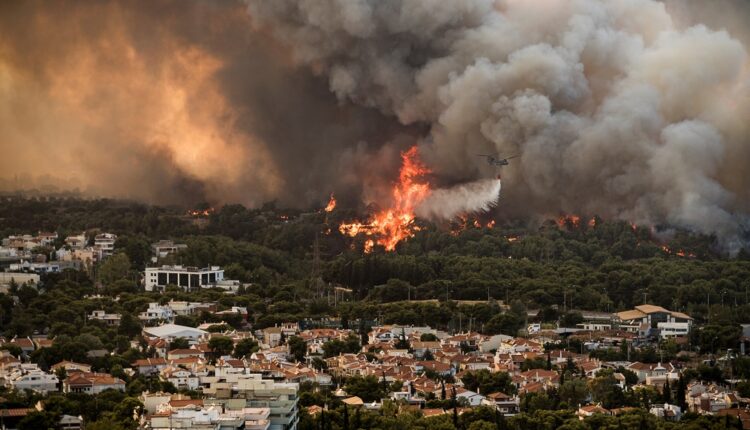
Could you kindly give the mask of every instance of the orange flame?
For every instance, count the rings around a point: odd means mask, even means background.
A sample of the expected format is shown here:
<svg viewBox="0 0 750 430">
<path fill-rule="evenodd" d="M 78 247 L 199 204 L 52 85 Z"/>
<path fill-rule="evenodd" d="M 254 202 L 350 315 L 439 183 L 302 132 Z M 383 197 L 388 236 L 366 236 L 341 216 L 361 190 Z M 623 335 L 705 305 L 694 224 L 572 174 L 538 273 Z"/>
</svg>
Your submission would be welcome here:
<svg viewBox="0 0 750 430">
<path fill-rule="evenodd" d="M 666 245 L 662 245 L 661 247 L 662 251 L 669 255 L 673 255 L 684 258 L 695 258 L 697 254 L 680 249 L 676 251 L 673 251 L 670 247 Z"/>
<path fill-rule="evenodd" d="M 336 201 L 333 193 L 331 193 L 330 198 L 326 207 L 324 208 L 325 212 L 331 212 L 335 209 L 336 205 Z"/>
<path fill-rule="evenodd" d="M 202 217 L 200 216 L 206 217 L 213 213 L 216 210 L 213 208 L 207 208 L 209 209 L 201 210 L 189 210 L 188 209 L 187 214 L 194 217 Z"/>
<path fill-rule="evenodd" d="M 519 237 L 517 236 L 506 236 L 506 238 L 510 243 L 518 241 Z"/>
<path fill-rule="evenodd" d="M 364 253 L 369 254 L 367 253 L 371 253 L 374 247 L 374 241 L 371 239 L 369 239 L 365 242 L 364 247 Z"/>
<path fill-rule="evenodd" d="M 383 246 L 388 251 L 393 251 L 398 243 L 411 237 L 420 229 L 414 223 L 414 208 L 430 194 L 430 187 L 424 176 L 431 172 L 419 159 L 417 147 L 415 146 L 405 152 L 401 152 L 402 164 L 399 175 L 399 181 L 394 186 L 392 192 L 393 206 L 374 215 L 368 223 L 342 223 L 338 230 L 343 234 L 353 237 L 361 233 L 375 238 L 376 243 Z M 369 252 L 367 243 L 365 243 L 365 252 Z M 372 250 L 373 243 L 369 250 Z"/>
<path fill-rule="evenodd" d="M 494 220 L 490 220 L 486 225 L 486 228 L 490 229 L 494 228 L 494 227 L 496 223 Z"/>
<path fill-rule="evenodd" d="M 580 226 L 580 222 L 581 220 L 579 216 L 575 215 L 563 215 L 557 219 L 557 223 L 559 227 L 562 227 L 568 225 L 575 227 L 579 227 Z"/>
</svg>

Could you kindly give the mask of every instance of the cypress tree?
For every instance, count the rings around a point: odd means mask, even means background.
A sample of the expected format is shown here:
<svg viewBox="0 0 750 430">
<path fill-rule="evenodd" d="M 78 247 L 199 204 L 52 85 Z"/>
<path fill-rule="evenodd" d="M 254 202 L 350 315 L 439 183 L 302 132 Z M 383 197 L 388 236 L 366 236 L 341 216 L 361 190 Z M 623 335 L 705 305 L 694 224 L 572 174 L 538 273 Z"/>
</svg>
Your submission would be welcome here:
<svg viewBox="0 0 750 430">
<path fill-rule="evenodd" d="M 671 403 L 672 401 L 672 395 L 668 377 L 667 376 L 663 389 L 663 395 L 662 395 L 664 403 Z"/>
</svg>

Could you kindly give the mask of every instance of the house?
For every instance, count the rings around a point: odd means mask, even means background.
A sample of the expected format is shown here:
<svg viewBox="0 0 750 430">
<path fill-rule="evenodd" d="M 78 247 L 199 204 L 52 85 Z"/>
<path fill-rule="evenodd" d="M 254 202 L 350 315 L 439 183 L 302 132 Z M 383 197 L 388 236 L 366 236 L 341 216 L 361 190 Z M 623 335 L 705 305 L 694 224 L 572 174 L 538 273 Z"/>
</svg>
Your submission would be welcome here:
<svg viewBox="0 0 750 430">
<path fill-rule="evenodd" d="M 510 336 L 499 334 L 493 336 L 487 337 L 481 340 L 478 345 L 480 352 L 485 353 L 498 350 L 498 349 L 503 342 L 507 342 L 514 339 Z"/>
<path fill-rule="evenodd" d="M 207 334 L 208 332 L 190 327 L 173 324 L 164 324 L 164 325 L 152 327 L 147 327 L 142 330 L 145 337 L 152 338 L 158 338 L 171 341 L 177 338 L 185 338 L 194 341 L 196 341 Z"/>
<path fill-rule="evenodd" d="M 588 405 L 579 407 L 577 414 L 580 420 L 590 417 L 594 415 L 599 414 L 608 416 L 612 416 L 612 412 L 598 404 L 594 405 Z"/>
<path fill-rule="evenodd" d="M 263 330 L 263 339 L 265 344 L 272 348 L 278 346 L 281 342 L 283 331 L 282 327 L 269 327 Z"/>
<path fill-rule="evenodd" d="M 83 428 L 83 420 L 82 416 L 62 415 L 58 423 L 58 429 L 63 430 L 79 430 Z"/>
<path fill-rule="evenodd" d="M 633 362 L 626 367 L 635 373 L 638 377 L 639 382 L 657 386 L 657 388 L 663 385 L 667 378 L 670 380 L 676 380 L 679 378 L 679 374 L 676 368 L 670 363 L 649 363 Z"/>
<path fill-rule="evenodd" d="M 438 341 L 414 341 L 411 345 L 412 348 L 416 357 L 423 357 L 428 350 L 432 355 L 433 354 L 442 349 L 442 344 Z"/>
<path fill-rule="evenodd" d="M 15 389 L 21 391 L 28 389 L 34 391 L 44 394 L 53 391 L 57 391 L 58 377 L 54 374 L 50 374 L 43 371 L 35 365 L 25 364 L 11 372 L 7 377 L 9 385 Z"/>
<path fill-rule="evenodd" d="M 63 391 L 66 393 L 75 393 L 98 394 L 106 390 L 111 389 L 125 391 L 125 382 L 120 379 L 103 373 L 77 372 L 67 377 L 63 383 Z"/>
<path fill-rule="evenodd" d="M 663 418 L 669 421 L 679 421 L 682 414 L 681 408 L 678 406 L 665 403 L 663 404 L 655 405 L 651 407 L 649 412 L 654 415 L 660 418 Z"/>
<path fill-rule="evenodd" d="M 35 350 L 35 345 L 32 339 L 28 337 L 22 337 L 20 338 L 14 338 L 9 342 L 2 345 L 11 345 L 20 348 L 24 355 L 27 355 L 31 353 Z"/>
<path fill-rule="evenodd" d="M 482 395 L 477 393 L 470 390 L 462 390 L 456 394 L 456 399 L 459 401 L 464 400 L 469 406 L 474 407 L 481 405 L 486 398 Z"/>
<path fill-rule="evenodd" d="M 427 371 L 434 372 L 441 376 L 455 376 L 455 369 L 449 364 L 432 360 L 430 361 L 422 361 L 416 362 L 414 366 L 414 370 L 416 373 L 420 373 L 423 371 Z"/>
<path fill-rule="evenodd" d="M 657 335 L 661 338 L 680 338 L 687 337 L 691 329 L 693 318 L 681 312 L 670 311 L 659 306 L 646 304 L 634 307 L 634 309 L 617 313 L 614 316 L 614 322 L 621 329 L 631 332 L 637 333 L 642 337 Z"/>
<path fill-rule="evenodd" d="M 0 422 L 4 429 L 14 429 L 18 428 L 19 422 L 25 418 L 28 414 L 37 411 L 32 408 L 0 408 Z"/>
<path fill-rule="evenodd" d="M 175 349 L 167 352 L 167 360 L 176 360 L 193 357 L 200 358 L 204 358 L 205 356 L 204 352 L 200 350 L 196 349 Z"/>
<path fill-rule="evenodd" d="M 108 257 L 113 254 L 114 250 L 115 243 L 117 239 L 117 235 L 110 233 L 101 233 L 95 236 L 94 241 L 95 246 L 100 249 L 103 257 Z"/>
<path fill-rule="evenodd" d="M 176 388 L 180 389 L 197 390 L 200 386 L 200 376 L 188 369 L 177 367 L 167 367 L 161 371 L 161 378 L 173 384 Z"/>
<path fill-rule="evenodd" d="M 520 399 L 516 396 L 510 396 L 501 392 L 496 392 L 487 395 L 482 404 L 495 407 L 497 411 L 506 416 L 512 416 L 520 412 Z"/>
<path fill-rule="evenodd" d="M 163 258 L 171 254 L 176 253 L 187 248 L 187 244 L 177 244 L 170 240 L 161 240 L 157 242 L 152 244 L 151 247 L 154 254 L 157 258 Z"/>
<path fill-rule="evenodd" d="M 135 362 L 131 363 L 132 367 L 136 369 L 139 374 L 146 375 L 151 375 L 159 373 L 163 369 L 167 367 L 167 360 L 163 358 L 157 357 L 159 358 L 149 358 L 136 360 Z"/>
<path fill-rule="evenodd" d="M 114 313 L 111 314 L 107 313 L 103 310 L 94 310 L 88 317 L 89 320 L 96 320 L 104 322 L 108 326 L 112 327 L 120 325 L 121 315 Z"/>
<path fill-rule="evenodd" d="M 80 234 L 73 236 L 67 236 L 64 243 L 72 249 L 83 249 L 87 244 L 87 240 L 84 232 Z"/>
<path fill-rule="evenodd" d="M 144 322 L 153 322 L 157 321 L 172 322 L 174 319 L 175 314 L 169 306 L 162 306 L 155 302 L 153 302 L 148 304 L 148 308 L 143 312 L 139 314 L 139 319 Z"/>
</svg>

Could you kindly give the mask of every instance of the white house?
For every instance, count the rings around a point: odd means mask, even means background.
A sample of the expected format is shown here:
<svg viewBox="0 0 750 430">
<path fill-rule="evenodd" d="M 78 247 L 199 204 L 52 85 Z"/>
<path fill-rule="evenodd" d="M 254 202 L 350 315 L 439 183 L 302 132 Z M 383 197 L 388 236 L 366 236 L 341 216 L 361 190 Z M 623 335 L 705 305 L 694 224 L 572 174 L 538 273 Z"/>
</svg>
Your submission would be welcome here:
<svg viewBox="0 0 750 430">
<path fill-rule="evenodd" d="M 468 405 L 472 407 L 480 406 L 486 398 L 482 395 L 478 393 L 468 390 L 460 392 L 456 395 L 456 399 L 461 402 L 461 399 L 465 399 Z"/>
<path fill-rule="evenodd" d="M 17 390 L 22 391 L 27 389 L 41 393 L 46 393 L 56 391 L 59 380 L 56 375 L 44 372 L 35 365 L 24 365 L 19 369 L 17 369 L 9 375 L 9 385 Z"/>
<path fill-rule="evenodd" d="M 155 302 L 151 302 L 153 303 L 149 303 L 147 310 L 139 314 L 139 319 L 144 322 L 163 321 L 173 321 L 175 314 L 169 306 L 162 306 Z"/>
<path fill-rule="evenodd" d="M 63 391 L 67 393 L 75 393 L 98 394 L 106 390 L 111 389 L 125 391 L 125 382 L 120 379 L 107 374 L 98 373 L 76 372 L 68 377 L 63 384 Z"/>
</svg>

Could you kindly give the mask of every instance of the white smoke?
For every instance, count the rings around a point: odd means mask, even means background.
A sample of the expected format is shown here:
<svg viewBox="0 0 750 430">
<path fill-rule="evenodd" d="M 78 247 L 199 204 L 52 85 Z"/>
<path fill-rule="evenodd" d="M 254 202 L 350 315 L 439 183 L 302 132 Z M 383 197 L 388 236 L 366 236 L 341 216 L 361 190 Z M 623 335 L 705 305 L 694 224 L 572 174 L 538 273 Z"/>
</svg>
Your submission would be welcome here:
<svg viewBox="0 0 750 430">
<path fill-rule="evenodd" d="M 430 194 L 416 209 L 416 214 L 423 218 L 435 220 L 449 220 L 460 214 L 486 211 L 496 205 L 501 188 L 501 179 L 484 179 L 470 183 L 458 185 L 450 188 L 433 190 Z"/>
<path fill-rule="evenodd" d="M 373 107 L 397 117 L 403 124 L 428 124 L 431 133 L 422 149 L 435 173 L 453 181 L 467 182 L 483 176 L 475 153 L 523 154 L 518 163 L 505 172 L 506 191 L 514 206 L 550 213 L 561 211 L 616 217 L 639 223 L 664 223 L 717 235 L 724 244 L 739 244 L 750 207 L 750 77 L 747 48 L 725 30 L 715 30 L 701 24 L 679 25 L 664 3 L 652 0 L 317 0 L 247 0 L 252 21 L 289 46 L 295 60 L 328 77 L 331 91 L 342 100 Z M 731 16 L 733 9 L 712 13 L 714 23 L 719 12 Z M 670 2 L 670 7 L 682 7 L 680 2 Z"/>
</svg>

